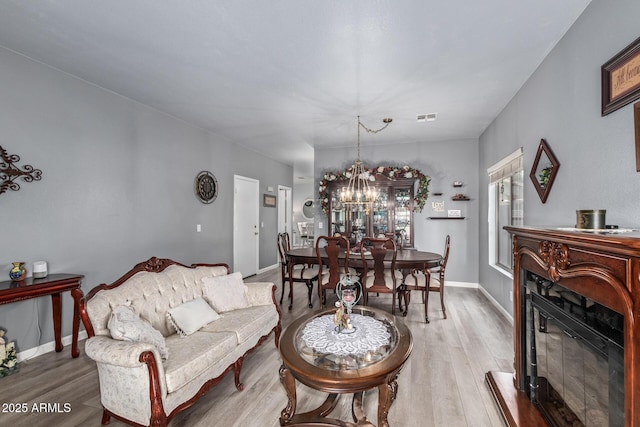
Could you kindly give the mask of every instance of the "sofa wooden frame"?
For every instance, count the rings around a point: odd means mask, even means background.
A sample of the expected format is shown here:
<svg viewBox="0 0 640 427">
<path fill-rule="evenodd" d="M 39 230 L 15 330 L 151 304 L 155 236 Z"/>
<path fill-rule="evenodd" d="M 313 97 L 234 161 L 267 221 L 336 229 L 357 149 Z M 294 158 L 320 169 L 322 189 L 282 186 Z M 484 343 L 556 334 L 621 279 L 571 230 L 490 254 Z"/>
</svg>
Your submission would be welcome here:
<svg viewBox="0 0 640 427">
<path fill-rule="evenodd" d="M 245 357 L 267 340 L 271 333 L 275 331 L 275 346 L 279 348 L 279 341 L 282 330 L 281 321 L 281 311 L 275 296 L 276 285 L 272 290 L 272 300 L 278 312 L 278 323 L 269 333 L 261 337 L 253 348 L 249 349 L 240 358 L 230 365 L 217 377 L 211 379 L 205 383 L 193 397 L 175 408 L 170 414 L 166 415 L 162 401 L 160 381 L 156 359 L 152 351 L 146 351 L 141 354 L 139 360 L 147 365 L 149 371 L 151 415 L 149 426 L 158 427 L 166 427 L 171 419 L 180 412 L 192 406 L 201 397 L 221 381 L 229 371 L 234 370 L 235 385 L 238 391 L 242 391 L 244 387 L 240 380 L 240 373 Z M 121 285 L 138 272 L 161 272 L 171 265 L 175 265 L 190 268 L 194 268 L 202 266 L 211 267 L 222 266 L 227 268 L 227 274 L 231 273 L 228 264 L 222 263 L 209 264 L 205 263 L 192 264 L 188 266 L 172 260 L 153 257 L 148 260 L 137 264 L 128 272 L 111 284 L 101 284 L 92 289 L 86 296 L 81 298 L 79 302 L 79 307 L 80 316 L 89 338 L 95 336 L 94 331 L 87 312 L 86 303 L 101 290 L 112 289 Z M 142 425 L 117 415 L 103 408 L 102 424 L 107 425 L 112 417 L 129 425 L 142 427 Z"/>
</svg>

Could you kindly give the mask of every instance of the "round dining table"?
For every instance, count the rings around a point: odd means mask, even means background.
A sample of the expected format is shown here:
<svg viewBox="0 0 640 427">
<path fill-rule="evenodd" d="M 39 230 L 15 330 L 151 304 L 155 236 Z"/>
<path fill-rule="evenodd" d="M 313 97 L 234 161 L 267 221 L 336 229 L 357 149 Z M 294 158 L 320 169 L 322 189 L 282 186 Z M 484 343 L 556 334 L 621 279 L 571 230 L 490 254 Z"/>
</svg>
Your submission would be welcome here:
<svg viewBox="0 0 640 427">
<path fill-rule="evenodd" d="M 419 269 L 424 270 L 439 266 L 443 259 L 441 254 L 413 249 L 398 249 L 396 257 L 396 268 L 403 271 L 404 276 L 410 271 L 414 269 Z M 290 287 L 289 298 L 292 303 L 293 300 L 293 282 L 292 278 L 294 264 L 318 264 L 318 259 L 316 251 L 314 247 L 304 247 L 302 248 L 294 248 L 285 252 L 288 259 L 289 276 L 290 278 L 289 283 Z M 350 254 L 350 266 L 357 268 L 361 261 L 361 255 L 359 254 Z M 405 304 L 403 315 L 407 315 L 408 304 Z M 406 289 L 404 279 L 400 289 Z M 342 252 L 339 256 L 344 258 L 346 253 Z M 327 257 L 323 252 L 321 255 L 323 260 Z M 284 294 L 284 283 L 282 291 Z"/>
</svg>

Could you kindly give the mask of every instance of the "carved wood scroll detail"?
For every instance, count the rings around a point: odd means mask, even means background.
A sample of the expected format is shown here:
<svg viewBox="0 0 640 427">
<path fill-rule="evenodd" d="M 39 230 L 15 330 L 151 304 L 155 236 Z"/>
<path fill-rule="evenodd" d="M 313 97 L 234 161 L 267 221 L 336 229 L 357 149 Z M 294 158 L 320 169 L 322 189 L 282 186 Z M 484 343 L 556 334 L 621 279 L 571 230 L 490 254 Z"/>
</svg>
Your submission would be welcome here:
<svg viewBox="0 0 640 427">
<path fill-rule="evenodd" d="M 541 241 L 539 244 L 538 252 L 542 260 L 548 265 L 550 278 L 554 281 L 558 281 L 560 278 L 559 270 L 568 268 L 571 263 L 569 259 L 569 250 L 567 245 L 549 241 Z"/>
<path fill-rule="evenodd" d="M 20 161 L 20 157 L 14 154 L 9 155 L 5 149 L 0 146 L 0 195 L 8 190 L 18 191 L 20 189 L 20 185 L 15 180 L 19 178 L 26 182 L 39 181 L 42 175 L 42 171 L 34 168 L 30 165 L 24 165 L 23 170 L 14 164 Z"/>
</svg>

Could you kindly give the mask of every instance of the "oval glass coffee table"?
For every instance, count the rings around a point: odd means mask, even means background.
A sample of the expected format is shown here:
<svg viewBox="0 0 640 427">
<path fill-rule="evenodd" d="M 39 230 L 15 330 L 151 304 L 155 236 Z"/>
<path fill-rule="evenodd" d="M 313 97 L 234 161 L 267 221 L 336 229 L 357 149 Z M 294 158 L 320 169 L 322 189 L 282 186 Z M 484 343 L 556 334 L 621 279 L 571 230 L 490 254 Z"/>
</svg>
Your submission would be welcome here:
<svg viewBox="0 0 640 427">
<path fill-rule="evenodd" d="M 378 427 L 388 427 L 388 411 L 396 396 L 398 374 L 412 351 L 412 337 L 408 328 L 401 322 L 396 322 L 395 317 L 384 311 L 369 307 L 355 306 L 351 318 L 355 331 L 337 332 L 333 320 L 334 308 L 309 314 L 295 320 L 285 331 L 280 340 L 280 351 L 283 363 L 280 369 L 280 379 L 287 393 L 288 403 L 281 413 L 280 424 L 288 426 L 373 426 L 364 413 L 362 407 L 364 391 L 378 388 Z M 317 408 L 308 412 L 296 414 L 296 380 L 309 387 L 329 394 L 324 403 Z M 341 394 L 353 394 L 353 413 L 354 423 L 326 417 L 334 410 Z"/>
</svg>

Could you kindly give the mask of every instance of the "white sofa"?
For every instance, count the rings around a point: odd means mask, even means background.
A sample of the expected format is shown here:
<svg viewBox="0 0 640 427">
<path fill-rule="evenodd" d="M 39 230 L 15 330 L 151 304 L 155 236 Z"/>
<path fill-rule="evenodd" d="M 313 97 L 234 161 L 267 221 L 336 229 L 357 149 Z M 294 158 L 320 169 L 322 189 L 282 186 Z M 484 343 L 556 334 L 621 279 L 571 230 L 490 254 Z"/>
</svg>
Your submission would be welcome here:
<svg viewBox="0 0 640 427">
<path fill-rule="evenodd" d="M 268 338 L 275 331 L 275 343 L 277 348 L 281 331 L 281 313 L 275 298 L 275 286 L 271 283 L 251 283 L 246 285 L 248 307 L 220 313 L 221 317 L 188 336 L 177 335 L 171 322 L 167 320 L 167 312 L 174 307 L 203 296 L 205 278 L 230 274 L 227 264 L 197 264 L 186 266 L 171 260 L 154 258 L 137 265 L 114 283 L 95 287 L 80 303 L 80 314 L 89 337 L 85 345 L 85 353 L 97 363 L 103 412 L 102 424 L 107 424 L 112 416 L 131 425 L 165 426 L 174 415 L 192 405 L 231 370 L 234 371 L 236 388 L 241 391 L 240 372 L 245 356 Z M 131 306 L 140 318 L 147 321 L 164 337 L 168 358 L 163 360 L 157 346 L 151 343 L 117 340 L 112 338 L 109 327 L 112 309 L 121 305 Z"/>
</svg>

